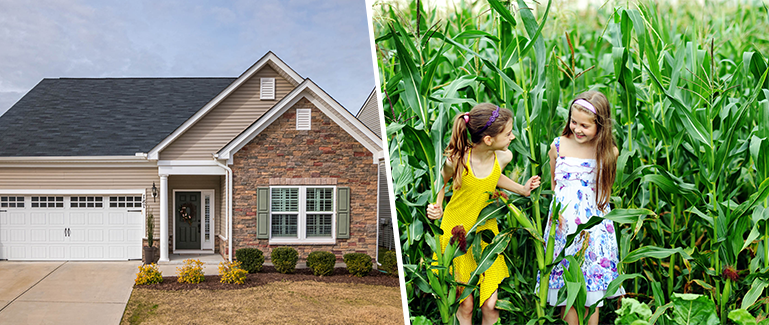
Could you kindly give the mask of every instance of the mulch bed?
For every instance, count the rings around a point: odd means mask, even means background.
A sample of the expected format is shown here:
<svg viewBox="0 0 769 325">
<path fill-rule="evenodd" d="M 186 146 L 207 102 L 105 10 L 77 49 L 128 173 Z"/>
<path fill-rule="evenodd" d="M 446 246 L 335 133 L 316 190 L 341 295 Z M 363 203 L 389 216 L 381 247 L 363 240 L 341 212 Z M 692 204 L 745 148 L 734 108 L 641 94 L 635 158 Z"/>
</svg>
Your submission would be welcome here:
<svg viewBox="0 0 769 325">
<path fill-rule="evenodd" d="M 220 290 L 230 290 L 261 286 L 269 283 L 291 281 L 295 282 L 302 281 L 311 281 L 333 283 L 349 283 L 395 287 L 399 287 L 399 279 L 377 270 L 372 270 L 367 276 L 359 277 L 349 274 L 346 268 L 335 268 L 334 273 L 328 276 L 316 276 L 312 274 L 312 270 L 308 268 L 296 269 L 294 274 L 284 274 L 280 273 L 272 266 L 265 265 L 260 272 L 252 274 L 248 274 L 244 284 L 228 284 L 220 283 L 220 277 L 217 275 L 207 275 L 204 282 L 196 284 L 182 283 L 177 282 L 177 276 L 163 276 L 163 283 L 148 285 L 135 285 L 134 288 L 143 288 L 161 290 L 192 290 L 197 289 Z"/>
</svg>

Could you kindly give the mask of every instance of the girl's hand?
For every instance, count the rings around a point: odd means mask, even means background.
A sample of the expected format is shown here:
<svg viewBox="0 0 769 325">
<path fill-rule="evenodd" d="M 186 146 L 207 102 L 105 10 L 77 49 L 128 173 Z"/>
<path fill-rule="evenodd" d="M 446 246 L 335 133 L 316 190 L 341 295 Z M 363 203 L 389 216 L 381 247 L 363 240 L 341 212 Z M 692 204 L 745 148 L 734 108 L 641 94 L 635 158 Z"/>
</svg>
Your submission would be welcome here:
<svg viewBox="0 0 769 325">
<path fill-rule="evenodd" d="M 540 185 L 540 176 L 536 175 L 534 176 L 533 176 L 528 180 L 524 186 L 525 191 L 528 192 L 526 196 L 530 196 L 532 190 L 537 189 Z"/>
<path fill-rule="evenodd" d="M 441 204 L 435 203 L 437 204 L 428 204 L 427 209 L 427 214 L 428 218 L 432 220 L 436 220 L 441 218 L 443 213 Z"/>
</svg>

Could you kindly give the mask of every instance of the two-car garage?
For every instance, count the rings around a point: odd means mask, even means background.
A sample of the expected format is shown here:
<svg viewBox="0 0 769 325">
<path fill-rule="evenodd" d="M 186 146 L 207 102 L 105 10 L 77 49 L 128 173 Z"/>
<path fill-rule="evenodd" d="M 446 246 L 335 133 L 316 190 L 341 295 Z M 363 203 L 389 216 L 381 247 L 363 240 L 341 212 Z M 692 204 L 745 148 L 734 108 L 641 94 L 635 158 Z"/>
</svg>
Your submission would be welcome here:
<svg viewBox="0 0 769 325">
<path fill-rule="evenodd" d="M 133 193 L 109 193 L 50 194 L 10 193 L 0 194 L 0 259 L 15 260 L 118 260 L 141 259 L 141 251 L 144 228 L 144 213 L 143 194 Z"/>
</svg>

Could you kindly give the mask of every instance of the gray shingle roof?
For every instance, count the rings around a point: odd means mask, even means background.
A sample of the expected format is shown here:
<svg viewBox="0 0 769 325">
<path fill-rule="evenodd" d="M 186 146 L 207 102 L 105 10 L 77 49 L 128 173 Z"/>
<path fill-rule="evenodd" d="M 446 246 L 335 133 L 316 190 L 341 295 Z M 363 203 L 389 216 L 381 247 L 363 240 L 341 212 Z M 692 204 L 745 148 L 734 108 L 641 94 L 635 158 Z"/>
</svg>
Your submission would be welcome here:
<svg viewBox="0 0 769 325">
<path fill-rule="evenodd" d="M 229 85 L 237 78 L 62 78 L 58 79 L 44 79 L 31 90 L 0 118 L 0 156 L 132 156 L 138 152 L 148 152 Z"/>
</svg>

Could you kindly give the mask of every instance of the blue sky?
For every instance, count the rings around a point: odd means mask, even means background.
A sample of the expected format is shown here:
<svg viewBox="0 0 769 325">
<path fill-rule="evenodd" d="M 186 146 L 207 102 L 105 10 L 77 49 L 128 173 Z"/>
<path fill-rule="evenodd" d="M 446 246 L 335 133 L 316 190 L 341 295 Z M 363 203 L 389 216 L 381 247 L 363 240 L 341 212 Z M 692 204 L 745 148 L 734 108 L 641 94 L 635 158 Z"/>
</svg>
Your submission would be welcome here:
<svg viewBox="0 0 769 325">
<path fill-rule="evenodd" d="M 365 2 L 361 0 L 322 1 L 310 0 L 249 0 L 217 1 L 147 0 L 127 1 L 48 0 L 32 1 L 0 0 L 0 114 L 4 113 L 43 78 L 72 77 L 237 77 L 267 52 L 272 51 L 304 78 L 310 78 L 350 111 L 356 114 L 375 85 Z"/>
</svg>

